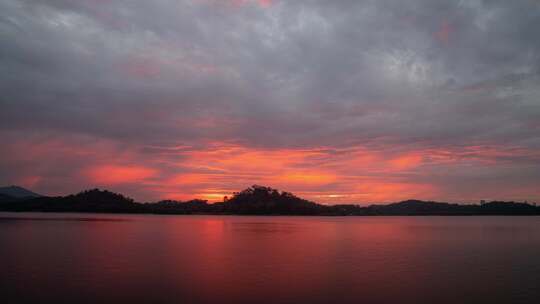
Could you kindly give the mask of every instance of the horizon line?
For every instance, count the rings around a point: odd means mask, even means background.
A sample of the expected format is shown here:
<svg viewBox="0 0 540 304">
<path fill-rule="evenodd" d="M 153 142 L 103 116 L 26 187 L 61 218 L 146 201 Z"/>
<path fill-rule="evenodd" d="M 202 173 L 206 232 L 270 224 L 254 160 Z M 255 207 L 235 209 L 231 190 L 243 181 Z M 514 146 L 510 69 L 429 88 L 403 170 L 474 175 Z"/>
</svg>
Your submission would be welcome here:
<svg viewBox="0 0 540 304">
<path fill-rule="evenodd" d="M 135 203 L 145 204 L 150 203 L 155 203 L 167 201 L 183 203 L 197 200 L 206 202 L 209 204 L 223 203 L 229 198 L 233 197 L 237 194 L 248 189 L 255 187 L 260 187 L 278 191 L 280 193 L 290 193 L 296 197 L 316 204 L 329 206 L 336 205 L 350 205 L 361 206 L 382 205 L 386 205 L 410 201 L 416 201 L 440 203 L 463 205 L 476 205 L 493 202 L 510 202 L 528 204 L 534 206 L 538 205 L 536 201 L 509 199 L 511 200 L 501 199 L 494 199 L 490 198 L 482 199 L 477 199 L 475 203 L 473 200 L 456 201 L 448 200 L 409 198 L 401 200 L 389 201 L 375 201 L 363 203 L 352 202 L 336 203 L 322 203 L 318 201 L 307 199 L 292 192 L 284 190 L 282 190 L 269 186 L 254 184 L 239 191 L 235 191 L 228 195 L 224 195 L 221 200 L 211 200 L 195 197 L 188 199 L 172 199 L 162 198 L 143 201 L 134 199 L 131 195 L 126 195 L 122 192 L 103 187 L 89 187 L 75 192 L 62 195 L 43 195 L 25 187 L 14 184 L 7 186 L 0 186 L 0 188 L 18 187 L 36 194 L 42 197 L 64 197 L 78 194 L 94 190 L 108 192 L 121 195 L 126 198 L 131 199 Z"/>
</svg>

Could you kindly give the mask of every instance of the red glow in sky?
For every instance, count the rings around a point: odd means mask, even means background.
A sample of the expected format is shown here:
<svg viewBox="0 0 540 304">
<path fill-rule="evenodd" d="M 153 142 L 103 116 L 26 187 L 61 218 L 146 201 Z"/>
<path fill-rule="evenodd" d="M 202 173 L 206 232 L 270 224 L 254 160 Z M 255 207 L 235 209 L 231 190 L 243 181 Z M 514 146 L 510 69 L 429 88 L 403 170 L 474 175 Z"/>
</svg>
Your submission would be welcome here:
<svg viewBox="0 0 540 304">
<path fill-rule="evenodd" d="M 452 180 L 448 175 L 455 179 L 466 178 L 469 171 L 502 170 L 509 164 L 509 157 L 540 160 L 540 155 L 535 151 L 512 148 L 501 148 L 486 146 L 465 147 L 458 150 L 430 149 L 397 151 L 391 146 L 376 150 L 359 146 L 343 149 L 324 147 L 309 149 L 261 149 L 215 142 L 200 148 L 187 146 L 175 148 L 154 149 L 152 154 L 136 148 L 118 150 L 118 146 L 110 142 L 95 143 L 91 154 L 83 152 L 92 148 L 83 144 L 76 148 L 70 143 L 55 142 L 36 146 L 27 152 L 18 155 L 18 159 L 28 159 L 28 155 L 39 155 L 53 166 L 62 162 L 77 163 L 79 167 L 64 169 L 66 177 L 58 178 L 61 182 L 67 178 L 76 182 L 69 184 L 59 184 L 56 191 L 65 193 L 96 186 L 124 192 L 142 200 L 173 199 L 183 200 L 197 198 L 218 201 L 222 198 L 253 184 L 267 185 L 292 192 L 305 198 L 324 203 L 351 203 L 389 202 L 412 198 L 427 199 L 443 199 L 463 201 L 507 195 L 508 189 L 491 188 L 499 182 L 490 178 L 472 188 L 466 185 L 467 181 Z M 33 175 L 19 174 L 15 182 L 37 189 L 46 186 L 57 179 L 46 178 L 48 170 L 52 168 L 47 166 L 30 171 Z M 532 183 L 521 182 L 513 185 L 513 195 L 520 195 L 520 190 L 532 196 L 540 194 Z M 56 155 L 63 153 L 62 160 L 56 160 Z M 19 147 L 28 146 L 22 139 Z M 118 155 L 122 161 L 118 163 Z"/>
</svg>

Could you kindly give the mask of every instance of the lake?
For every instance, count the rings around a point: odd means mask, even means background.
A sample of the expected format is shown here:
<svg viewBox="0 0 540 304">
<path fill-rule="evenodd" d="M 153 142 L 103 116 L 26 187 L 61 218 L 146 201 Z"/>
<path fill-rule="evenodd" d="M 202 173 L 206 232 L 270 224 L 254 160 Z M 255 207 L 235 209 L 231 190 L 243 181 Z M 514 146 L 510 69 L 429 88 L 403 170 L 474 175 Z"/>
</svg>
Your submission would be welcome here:
<svg viewBox="0 0 540 304">
<path fill-rule="evenodd" d="M 126 215 L 11 213 L 0 213 L 0 290 L 3 303 L 306 303 L 534 303 L 540 298 L 540 217 L 311 217 Z"/>
</svg>

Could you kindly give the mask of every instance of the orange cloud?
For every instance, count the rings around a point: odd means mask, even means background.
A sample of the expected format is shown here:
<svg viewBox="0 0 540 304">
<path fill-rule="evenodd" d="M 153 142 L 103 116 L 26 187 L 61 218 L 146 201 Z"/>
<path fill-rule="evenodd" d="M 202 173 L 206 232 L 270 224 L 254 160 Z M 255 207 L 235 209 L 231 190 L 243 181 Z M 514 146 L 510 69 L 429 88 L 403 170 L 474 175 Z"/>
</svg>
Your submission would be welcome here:
<svg viewBox="0 0 540 304">
<path fill-rule="evenodd" d="M 406 154 L 390 160 L 389 163 L 392 168 L 398 170 L 403 170 L 410 169 L 416 167 L 422 163 L 422 159 L 423 159 L 422 155 L 418 154 Z"/>
<path fill-rule="evenodd" d="M 284 184 L 294 184 L 317 185 L 322 185 L 331 183 L 337 180 L 335 174 L 323 173 L 311 172 L 305 173 L 301 173 L 292 172 L 282 175 L 276 177 L 276 182 Z"/>
<path fill-rule="evenodd" d="M 96 167 L 88 170 L 88 176 L 93 183 L 106 185 L 109 184 L 122 184 L 127 183 L 140 182 L 144 180 L 152 177 L 156 175 L 157 171 L 155 169 L 138 166 L 129 166 L 107 165 Z"/>
<path fill-rule="evenodd" d="M 204 151 L 193 151 L 186 154 L 188 158 L 185 162 L 194 167 L 201 168 L 211 168 L 225 172 L 249 172 L 264 175 L 270 173 L 281 172 L 297 165 L 301 165 L 311 158 L 322 155 L 321 151 L 313 150 L 292 150 L 288 149 L 274 150 L 267 150 L 251 149 L 240 146 L 221 145 L 217 143 L 215 148 Z"/>
<path fill-rule="evenodd" d="M 209 179 L 207 175 L 203 174 L 179 174 L 181 175 L 177 175 L 170 180 L 169 180 L 167 184 L 172 185 L 177 185 L 196 184 L 200 184 L 208 181 Z"/>
<path fill-rule="evenodd" d="M 214 201 L 252 184 L 263 184 L 293 192 L 304 197 L 322 202 L 352 201 L 361 202 L 402 197 L 409 198 L 421 193 L 424 197 L 435 189 L 410 183 L 391 180 L 395 174 L 421 165 L 429 151 L 420 151 L 406 152 L 400 155 L 387 156 L 384 152 L 374 151 L 361 147 L 340 150 L 325 148 L 303 149 L 259 149 L 220 143 L 215 143 L 205 150 L 184 150 L 177 152 L 183 156 L 181 163 L 177 163 L 186 173 L 178 174 L 161 185 L 160 192 L 166 193 L 168 197 L 183 198 L 187 196 L 178 194 L 189 192 L 194 197 L 199 197 Z M 385 176 L 390 180 L 383 182 L 377 180 Z"/>
<path fill-rule="evenodd" d="M 209 143 L 198 146 L 181 145 L 172 147 L 131 147 L 127 149 L 111 142 L 90 140 L 86 141 L 50 140 L 29 144 L 23 140 L 6 151 L 10 163 L 26 163 L 34 159 L 50 160 L 12 177 L 17 183 L 51 195 L 75 192 L 94 185 L 130 195 L 139 200 L 146 201 L 169 198 L 183 200 L 199 198 L 217 201 L 253 184 L 265 185 L 292 192 L 301 197 L 323 203 L 366 203 L 395 201 L 412 198 L 425 199 L 449 199 L 486 198 L 488 193 L 494 198 L 533 198 L 538 192 L 533 181 L 519 181 L 520 185 L 513 185 L 514 192 L 499 186 L 499 180 L 492 178 L 474 189 L 462 184 L 460 177 L 472 172 L 480 172 L 480 179 L 487 170 L 497 173 L 509 165 L 523 165 L 540 161 L 540 152 L 522 147 L 478 145 L 444 148 L 404 149 L 398 153 L 395 146 L 359 146 L 342 148 L 322 147 L 295 149 L 260 148 L 220 142 Z M 82 163 L 83 167 L 59 176 L 54 174 L 58 171 L 49 169 L 49 163 L 59 166 Z M 439 172 L 449 172 L 456 177 L 447 178 Z M 465 165 L 471 171 L 454 170 Z"/>
</svg>

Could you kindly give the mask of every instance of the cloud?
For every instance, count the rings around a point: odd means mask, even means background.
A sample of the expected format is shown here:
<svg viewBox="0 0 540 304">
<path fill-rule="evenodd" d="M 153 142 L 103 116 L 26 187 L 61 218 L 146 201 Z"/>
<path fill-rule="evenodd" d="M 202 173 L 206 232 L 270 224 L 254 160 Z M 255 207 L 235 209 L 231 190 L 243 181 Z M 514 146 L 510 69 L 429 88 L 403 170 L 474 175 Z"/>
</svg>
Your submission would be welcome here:
<svg viewBox="0 0 540 304">
<path fill-rule="evenodd" d="M 397 0 L 369 1 L 223 1 L 203 0 L 181 1 L 105 0 L 83 1 L 50 0 L 45 2 L 5 0 L 0 3 L 0 69 L 0 131 L 3 136 L 0 182 L 29 184 L 47 193 L 70 192 L 97 180 L 89 179 L 88 168 L 146 168 L 155 174 L 126 174 L 141 177 L 121 183 L 105 183 L 146 200 L 183 193 L 220 195 L 255 182 L 270 183 L 314 197 L 355 201 L 400 198 L 407 194 L 425 198 L 472 199 L 488 195 L 492 185 L 509 185 L 496 193 L 499 197 L 538 199 L 538 192 L 532 187 L 540 181 L 537 170 L 540 145 L 540 44 L 536 32 L 540 19 L 536 1 L 412 1 L 406 8 Z M 355 196 L 366 185 L 400 185 L 395 187 L 371 186 L 379 194 Z M 182 181 L 182 175 L 201 184 Z M 474 190 L 470 180 L 479 186 Z"/>
<path fill-rule="evenodd" d="M 138 166 L 130 166 L 108 165 L 103 165 L 105 166 L 100 166 L 89 169 L 87 173 L 90 179 L 94 184 L 103 185 L 108 185 L 123 184 L 130 183 L 141 182 L 157 174 L 155 169 Z"/>
</svg>

